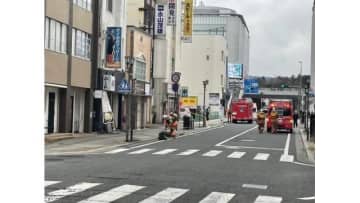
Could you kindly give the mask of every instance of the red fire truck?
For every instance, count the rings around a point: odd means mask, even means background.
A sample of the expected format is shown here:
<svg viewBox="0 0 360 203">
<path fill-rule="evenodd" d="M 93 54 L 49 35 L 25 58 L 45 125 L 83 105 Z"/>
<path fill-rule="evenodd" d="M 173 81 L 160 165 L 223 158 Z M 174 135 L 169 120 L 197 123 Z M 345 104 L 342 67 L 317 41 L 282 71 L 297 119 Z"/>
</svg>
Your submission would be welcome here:
<svg viewBox="0 0 360 203">
<path fill-rule="evenodd" d="M 232 120 L 233 123 L 237 123 L 239 121 L 247 121 L 248 123 L 252 123 L 253 121 L 253 104 L 252 100 L 248 98 L 243 98 L 245 99 L 233 100 L 231 104 Z"/>
<path fill-rule="evenodd" d="M 270 132 L 271 130 L 272 122 L 271 124 L 270 114 L 272 109 L 274 108 L 277 113 L 278 117 L 277 122 L 277 129 L 281 129 L 288 130 L 291 134 L 293 130 L 293 105 L 291 100 L 271 100 L 269 104 L 268 110 L 267 121 L 267 131 Z"/>
</svg>

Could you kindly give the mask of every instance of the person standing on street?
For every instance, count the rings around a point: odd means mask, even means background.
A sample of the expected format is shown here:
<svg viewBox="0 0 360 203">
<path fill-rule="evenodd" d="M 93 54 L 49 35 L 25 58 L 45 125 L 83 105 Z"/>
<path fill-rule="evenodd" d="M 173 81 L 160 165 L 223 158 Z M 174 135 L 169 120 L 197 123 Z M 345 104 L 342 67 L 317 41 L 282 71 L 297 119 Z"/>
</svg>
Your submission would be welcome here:
<svg viewBox="0 0 360 203">
<path fill-rule="evenodd" d="M 296 129 L 298 125 L 298 113 L 299 112 L 295 111 L 293 116 L 294 126 Z"/>
<path fill-rule="evenodd" d="M 230 108 L 229 107 L 227 114 L 228 119 L 228 123 L 231 123 L 231 119 L 232 113 Z"/>
</svg>

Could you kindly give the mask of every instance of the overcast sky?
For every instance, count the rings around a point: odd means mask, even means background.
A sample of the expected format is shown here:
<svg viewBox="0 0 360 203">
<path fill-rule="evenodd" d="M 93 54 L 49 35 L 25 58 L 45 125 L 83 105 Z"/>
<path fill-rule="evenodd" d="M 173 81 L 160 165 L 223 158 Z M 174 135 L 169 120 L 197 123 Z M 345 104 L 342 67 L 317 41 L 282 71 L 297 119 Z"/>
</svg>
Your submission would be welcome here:
<svg viewBox="0 0 360 203">
<path fill-rule="evenodd" d="M 216 6 L 230 8 L 235 10 L 244 17 L 250 32 L 250 75 L 265 76 L 286 76 L 297 75 L 300 71 L 299 60 L 303 61 L 303 74 L 310 74 L 311 29 L 312 13 L 312 8 L 313 0 L 203 0 L 206 6 Z M 198 4 L 201 1 L 197 0 Z"/>
</svg>

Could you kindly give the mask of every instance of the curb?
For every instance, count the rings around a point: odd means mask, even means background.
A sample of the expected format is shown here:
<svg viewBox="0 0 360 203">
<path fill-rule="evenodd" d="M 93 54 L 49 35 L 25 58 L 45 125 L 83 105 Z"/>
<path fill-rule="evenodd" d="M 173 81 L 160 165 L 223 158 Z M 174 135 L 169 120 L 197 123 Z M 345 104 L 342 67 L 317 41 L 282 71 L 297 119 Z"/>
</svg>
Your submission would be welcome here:
<svg viewBox="0 0 360 203">
<path fill-rule="evenodd" d="M 307 142 L 306 137 L 303 133 L 303 130 L 301 129 L 299 129 L 301 139 L 305 147 L 305 148 L 309 161 L 313 163 L 314 164 L 315 164 L 315 160 L 313 155 L 312 154 L 309 149 L 309 146 Z"/>
</svg>

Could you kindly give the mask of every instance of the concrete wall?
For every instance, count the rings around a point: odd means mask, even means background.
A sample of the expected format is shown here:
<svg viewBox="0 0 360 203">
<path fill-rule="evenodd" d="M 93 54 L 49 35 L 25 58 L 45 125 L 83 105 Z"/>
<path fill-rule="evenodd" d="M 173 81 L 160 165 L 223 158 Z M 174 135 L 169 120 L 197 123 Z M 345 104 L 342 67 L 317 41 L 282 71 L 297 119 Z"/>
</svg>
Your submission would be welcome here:
<svg viewBox="0 0 360 203">
<path fill-rule="evenodd" d="M 73 27 L 77 28 L 81 30 L 90 34 L 92 33 L 92 12 L 89 11 L 80 7 L 75 4 L 74 3 L 73 12 Z"/>
<path fill-rule="evenodd" d="M 62 85 L 67 85 L 67 64 L 68 56 L 65 54 L 56 52 L 49 50 L 45 50 L 45 81 L 46 83 L 50 83 Z"/>
<path fill-rule="evenodd" d="M 192 43 L 183 43 L 182 48 L 182 62 L 180 72 L 182 73 L 181 82 L 181 86 L 185 86 L 188 87 L 188 96 L 198 96 L 198 105 L 203 105 L 203 85 L 202 81 L 209 80 L 209 85 L 207 86 L 206 97 L 206 105 L 208 105 L 209 97 L 209 93 L 219 93 L 221 98 L 222 93 L 221 74 L 225 79 L 226 65 L 225 60 L 222 60 L 221 55 L 221 51 L 224 51 L 224 58 L 226 58 L 227 53 L 226 45 L 226 41 L 224 37 L 220 36 L 193 36 Z M 206 59 L 207 54 L 209 56 L 209 60 Z"/>
<path fill-rule="evenodd" d="M 71 81 L 71 85 L 76 87 L 89 88 L 90 88 L 91 70 L 91 64 L 89 60 L 79 59 L 81 58 L 76 57 L 72 57 L 72 66 Z"/>
<path fill-rule="evenodd" d="M 72 4 L 72 1 L 66 0 L 46 0 L 45 3 L 45 15 L 49 17 L 57 20 L 66 24 L 68 24 L 69 20 L 69 13 L 70 1 Z"/>
<path fill-rule="evenodd" d="M 139 11 L 139 8 L 143 8 L 144 6 L 144 0 L 129 0 L 127 3 L 127 11 L 126 9 L 127 17 L 127 25 L 131 25 L 134 26 L 139 27 L 144 25 L 144 13 L 143 11 Z"/>
</svg>

